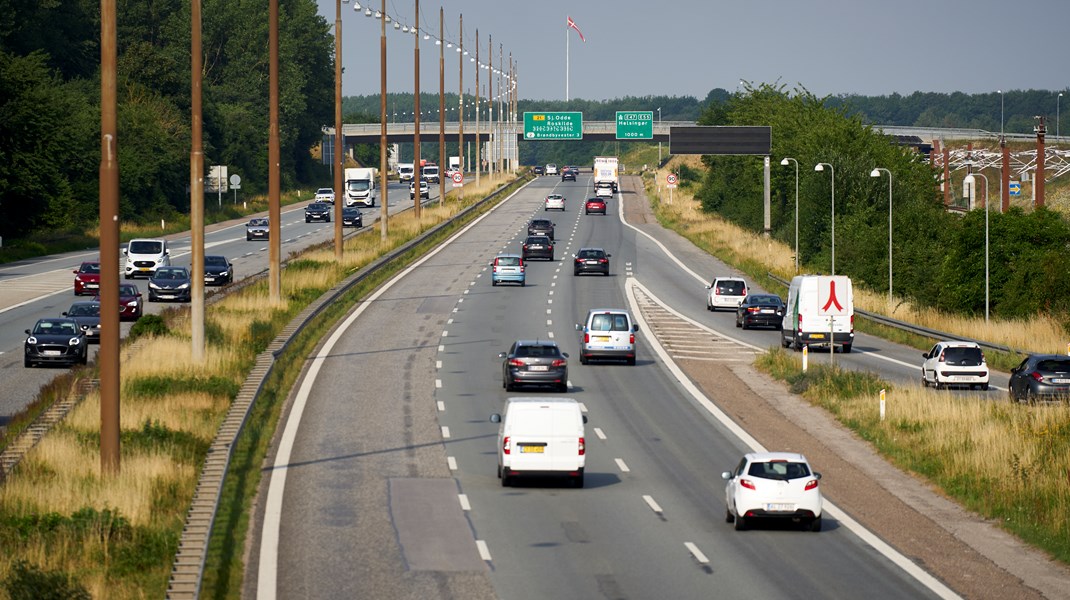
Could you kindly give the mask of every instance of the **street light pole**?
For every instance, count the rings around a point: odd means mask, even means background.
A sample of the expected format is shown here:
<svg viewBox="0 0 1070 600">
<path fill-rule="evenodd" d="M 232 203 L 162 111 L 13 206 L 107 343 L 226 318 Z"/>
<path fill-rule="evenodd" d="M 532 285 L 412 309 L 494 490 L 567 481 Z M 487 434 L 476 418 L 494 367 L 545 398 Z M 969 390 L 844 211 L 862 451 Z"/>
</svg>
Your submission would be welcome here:
<svg viewBox="0 0 1070 600">
<path fill-rule="evenodd" d="M 1001 140 L 1004 135 L 1004 94 L 1001 89 L 996 91 L 1000 94 L 1001 104 L 1001 123 L 1000 132 Z"/>
<path fill-rule="evenodd" d="M 889 178 L 888 195 L 889 200 L 888 215 L 888 265 L 889 285 L 888 296 L 889 306 L 891 306 L 893 299 L 893 281 L 892 242 L 893 222 L 892 218 L 893 214 L 892 209 L 892 175 L 889 169 L 876 167 L 870 173 L 871 177 L 878 178 L 882 172 L 887 173 Z"/>
<path fill-rule="evenodd" d="M 984 195 L 985 203 L 985 320 L 987 324 L 989 320 L 989 300 L 990 280 L 989 257 L 989 221 L 988 198 L 988 181 L 986 176 L 980 173 L 973 173 L 965 177 L 964 182 L 968 184 L 972 187 L 975 182 L 975 177 L 981 177 L 985 183 L 985 191 Z"/>
<path fill-rule="evenodd" d="M 1059 140 L 1060 136 L 1059 130 L 1060 122 L 1060 116 L 1059 112 L 1060 106 L 1060 100 L 1064 93 L 1060 92 L 1057 97 L 1057 129 L 1056 140 Z"/>
<path fill-rule="evenodd" d="M 341 0 L 336 0 L 335 41 L 335 125 L 334 154 L 332 163 L 334 190 L 334 205 L 333 210 L 335 223 L 334 228 L 334 248 L 336 261 L 341 262 L 343 255 L 343 241 L 342 210 L 344 194 L 344 167 L 342 121 L 342 37 Z"/>
<path fill-rule="evenodd" d="M 415 35 L 414 58 L 414 168 L 417 193 L 414 197 L 413 215 L 418 220 L 420 219 L 422 202 L 419 192 L 422 176 L 421 157 L 420 134 L 420 74 L 419 51 L 419 35 Z M 415 22 L 419 24 L 419 0 L 415 0 Z M 440 164 L 439 180 L 441 189 L 442 168 Z"/>
<path fill-rule="evenodd" d="M 381 240 L 386 241 L 388 234 L 388 177 L 387 144 L 388 140 L 386 115 L 387 73 L 386 14 L 386 0 L 382 0 L 380 52 L 381 58 L 381 95 L 380 110 L 381 124 L 380 147 L 380 177 L 382 193 L 382 199 L 380 211 L 380 226 Z M 419 183 L 417 179 L 415 188 L 419 191 Z"/>
<path fill-rule="evenodd" d="M 795 273 L 798 274 L 800 262 L 799 255 L 799 166 L 797 160 L 786 156 L 781 162 L 781 165 L 786 166 L 790 163 L 794 163 L 795 169 Z"/>
<path fill-rule="evenodd" d="M 833 165 L 829 163 L 819 163 L 815 166 L 814 170 L 819 172 L 823 171 L 825 166 L 829 167 L 831 174 L 831 275 L 835 275 L 835 173 Z"/>
<path fill-rule="evenodd" d="M 658 168 L 662 167 L 661 166 L 662 160 L 662 142 L 660 141 L 661 117 L 661 107 L 657 108 L 658 115 L 659 137 L 658 150 L 659 148 L 659 157 Z"/>
</svg>

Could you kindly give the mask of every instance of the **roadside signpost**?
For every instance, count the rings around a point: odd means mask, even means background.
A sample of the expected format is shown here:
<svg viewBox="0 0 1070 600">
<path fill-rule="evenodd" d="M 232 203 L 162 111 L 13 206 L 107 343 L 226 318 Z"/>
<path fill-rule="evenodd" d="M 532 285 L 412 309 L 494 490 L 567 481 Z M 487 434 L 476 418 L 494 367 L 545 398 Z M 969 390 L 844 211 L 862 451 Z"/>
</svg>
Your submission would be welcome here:
<svg viewBox="0 0 1070 600">
<path fill-rule="evenodd" d="M 1010 181 L 1008 184 L 1009 196 L 1019 197 L 1021 194 L 1021 183 L 1018 181 Z"/>
<path fill-rule="evenodd" d="M 524 140 L 582 140 L 583 124 L 582 112 L 524 112 Z"/>
<path fill-rule="evenodd" d="M 458 187 L 462 187 L 463 183 L 463 179 L 464 177 L 462 172 L 458 171 L 452 174 L 451 178 L 453 183 L 452 182 L 453 187 L 457 188 Z"/>
<path fill-rule="evenodd" d="M 653 111 L 616 111 L 616 139 L 653 139 Z"/>
<path fill-rule="evenodd" d="M 677 187 L 678 177 L 675 173 L 669 173 L 666 177 L 667 187 L 670 192 L 669 204 L 673 204 L 673 190 Z"/>
</svg>

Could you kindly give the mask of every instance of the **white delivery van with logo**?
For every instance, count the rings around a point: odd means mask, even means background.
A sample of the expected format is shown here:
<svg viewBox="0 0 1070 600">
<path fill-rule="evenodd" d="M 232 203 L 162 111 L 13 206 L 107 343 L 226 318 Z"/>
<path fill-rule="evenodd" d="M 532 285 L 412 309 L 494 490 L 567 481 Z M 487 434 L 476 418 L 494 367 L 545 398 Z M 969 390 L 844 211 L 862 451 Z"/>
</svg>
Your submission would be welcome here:
<svg viewBox="0 0 1070 600">
<path fill-rule="evenodd" d="M 500 424 L 497 440 L 498 472 L 503 487 L 509 486 L 516 477 L 526 476 L 547 477 L 567 477 L 577 487 L 583 487 L 585 460 L 585 424 L 587 420 L 576 400 L 569 398 L 513 397 L 507 399 L 502 414 L 492 414 L 490 420 Z"/>
<path fill-rule="evenodd" d="M 853 321 L 854 317 L 852 284 L 848 276 L 803 275 L 794 277 L 790 284 L 782 327 L 782 346 L 800 350 L 804 347 L 842 348 L 843 352 L 851 352 L 854 339 Z"/>
</svg>

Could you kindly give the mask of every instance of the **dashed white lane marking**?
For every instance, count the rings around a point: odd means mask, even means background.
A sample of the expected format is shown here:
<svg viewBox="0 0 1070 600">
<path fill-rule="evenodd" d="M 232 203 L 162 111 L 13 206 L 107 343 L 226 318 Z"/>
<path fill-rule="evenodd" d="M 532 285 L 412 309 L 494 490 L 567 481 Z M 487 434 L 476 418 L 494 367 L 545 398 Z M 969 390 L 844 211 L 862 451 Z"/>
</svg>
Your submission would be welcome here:
<svg viewBox="0 0 1070 600">
<path fill-rule="evenodd" d="M 606 440 L 607 438 L 603 431 L 599 428 L 595 427 L 597 428 L 593 428 L 594 431 L 597 437 L 601 440 Z"/>
<path fill-rule="evenodd" d="M 445 350 L 445 346 L 443 345 L 439 345 L 438 348 L 438 352 L 442 352 Z"/>
<path fill-rule="evenodd" d="M 466 494 L 459 494 L 458 497 L 462 510 L 467 511 L 471 511 L 471 507 L 470 503 Z"/>
<path fill-rule="evenodd" d="M 454 322 L 453 318 L 449 318 L 447 321 L 447 324 L 452 324 Z"/>
<path fill-rule="evenodd" d="M 553 300 L 552 299 L 548 299 L 547 302 L 547 304 L 552 304 Z"/>
<path fill-rule="evenodd" d="M 463 292 L 463 294 L 467 295 L 467 293 L 468 295 L 470 290 L 469 289 L 465 289 Z"/>
<path fill-rule="evenodd" d="M 448 330 L 443 330 L 441 337 L 448 337 L 449 334 Z"/>
<path fill-rule="evenodd" d="M 586 413 L 588 410 L 585 404 L 581 402 L 580 401 L 579 405 L 581 412 Z"/>
<path fill-rule="evenodd" d="M 462 303 L 464 302 L 464 298 L 459 298 L 458 301 L 458 303 Z"/>
<path fill-rule="evenodd" d="M 440 389 L 443 387 L 442 380 L 440 379 L 436 379 L 435 381 L 435 385 L 436 389 Z"/>
<path fill-rule="evenodd" d="M 448 456 L 447 459 L 448 468 L 452 471 L 458 470 L 458 466 L 455 457 L 451 456 Z"/>
<path fill-rule="evenodd" d="M 693 556 L 699 564 L 708 564 L 709 560 L 706 556 L 694 543 L 690 542 L 685 542 L 685 546 L 687 549 Z"/>
<path fill-rule="evenodd" d="M 551 309 L 546 309 L 546 314 L 551 314 Z"/>
<path fill-rule="evenodd" d="M 443 412 L 446 410 L 445 404 L 444 401 L 437 401 L 437 407 L 438 411 Z"/>
<path fill-rule="evenodd" d="M 476 540 L 477 547 L 481 558 L 485 561 L 492 561 L 491 555 L 487 546 L 486 542 L 483 540 Z"/>
<path fill-rule="evenodd" d="M 621 458 L 615 458 L 614 460 L 622 472 L 630 472 L 629 468 Z"/>
<path fill-rule="evenodd" d="M 549 326 L 553 325 L 552 324 L 552 320 L 548 319 L 546 321 L 546 325 Z"/>
<path fill-rule="evenodd" d="M 554 290 L 552 290 L 548 292 L 548 295 L 554 295 Z"/>
<path fill-rule="evenodd" d="M 442 362 L 441 360 L 437 360 L 436 363 L 436 369 L 441 369 L 442 367 Z"/>
<path fill-rule="evenodd" d="M 652 511 L 658 514 L 663 514 L 663 510 L 650 495 L 643 495 L 642 498 L 645 503 L 650 507 Z"/>
<path fill-rule="evenodd" d="M 450 431 L 448 426 L 442 426 L 441 428 L 442 436 L 445 440 L 446 439 L 450 438 Z"/>
</svg>

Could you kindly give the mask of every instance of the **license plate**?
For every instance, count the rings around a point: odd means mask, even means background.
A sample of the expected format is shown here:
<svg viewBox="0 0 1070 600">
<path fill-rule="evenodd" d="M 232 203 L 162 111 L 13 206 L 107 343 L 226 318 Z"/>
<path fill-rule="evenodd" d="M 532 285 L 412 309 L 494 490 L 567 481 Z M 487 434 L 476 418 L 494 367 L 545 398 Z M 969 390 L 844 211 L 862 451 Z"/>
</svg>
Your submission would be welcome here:
<svg viewBox="0 0 1070 600">
<path fill-rule="evenodd" d="M 765 314 L 773 314 L 774 311 L 771 309 L 762 309 L 761 308 L 760 313 Z"/>
<path fill-rule="evenodd" d="M 139 271 L 144 272 L 151 272 L 151 268 L 140 268 Z"/>
<path fill-rule="evenodd" d="M 165 299 L 172 299 L 176 297 L 172 294 L 162 294 L 158 297 Z"/>
<path fill-rule="evenodd" d="M 956 382 L 967 381 L 971 378 L 960 376 L 951 376 L 946 379 L 950 382 Z"/>
<path fill-rule="evenodd" d="M 795 509 L 795 505 L 788 503 L 770 503 L 766 505 L 766 511 L 777 512 L 793 512 Z"/>
<path fill-rule="evenodd" d="M 56 356 L 61 354 L 61 352 L 57 350 L 43 350 L 42 354 L 50 356 Z"/>
<path fill-rule="evenodd" d="M 528 367 L 529 372 L 530 371 L 540 371 L 544 372 L 549 370 L 548 366 L 544 365 L 532 365 Z"/>
<path fill-rule="evenodd" d="M 544 446 L 526 445 L 520 447 L 521 453 L 544 453 Z"/>
<path fill-rule="evenodd" d="M 594 336 L 592 339 L 595 341 L 603 342 L 610 341 L 611 337 L 601 336 Z"/>
<path fill-rule="evenodd" d="M 88 283 L 84 285 L 85 288 L 90 289 L 97 288 L 98 286 L 98 284 L 90 283 Z"/>
<path fill-rule="evenodd" d="M 825 338 L 824 334 L 812 334 L 809 336 L 813 339 L 823 339 Z"/>
<path fill-rule="evenodd" d="M 595 260 L 589 260 L 585 262 L 587 263 L 585 264 L 592 265 L 597 265 L 599 261 Z"/>
<path fill-rule="evenodd" d="M 1057 384 L 1070 384 L 1070 378 L 1053 378 L 1050 382 Z"/>
</svg>

